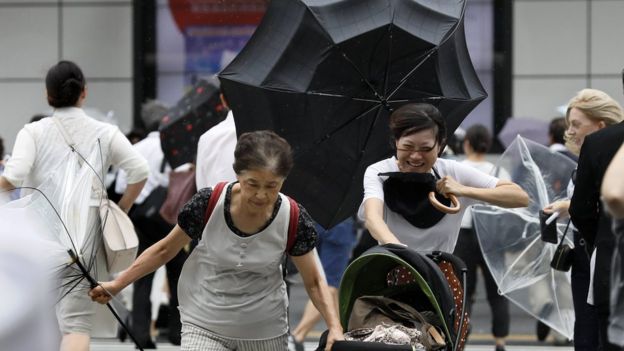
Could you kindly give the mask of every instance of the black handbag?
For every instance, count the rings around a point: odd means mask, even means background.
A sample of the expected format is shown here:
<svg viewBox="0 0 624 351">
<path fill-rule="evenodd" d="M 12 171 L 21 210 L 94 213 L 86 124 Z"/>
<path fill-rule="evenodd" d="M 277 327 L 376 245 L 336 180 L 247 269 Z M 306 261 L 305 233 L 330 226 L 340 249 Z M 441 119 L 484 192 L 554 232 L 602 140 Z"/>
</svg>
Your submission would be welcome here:
<svg viewBox="0 0 624 351">
<path fill-rule="evenodd" d="M 154 221 L 162 219 L 159 212 L 167 196 L 167 187 L 158 186 L 148 195 L 142 203 L 134 206 L 129 216 L 134 220 L 145 221 Z M 160 169 L 161 174 L 163 172 L 167 161 L 163 159 Z"/>
<path fill-rule="evenodd" d="M 568 230 L 570 223 L 569 219 L 560 242 L 557 247 L 554 254 L 550 264 L 552 268 L 556 270 L 565 272 L 569 271 L 572 265 L 573 261 L 573 249 L 568 245 L 564 243 Z"/>
</svg>

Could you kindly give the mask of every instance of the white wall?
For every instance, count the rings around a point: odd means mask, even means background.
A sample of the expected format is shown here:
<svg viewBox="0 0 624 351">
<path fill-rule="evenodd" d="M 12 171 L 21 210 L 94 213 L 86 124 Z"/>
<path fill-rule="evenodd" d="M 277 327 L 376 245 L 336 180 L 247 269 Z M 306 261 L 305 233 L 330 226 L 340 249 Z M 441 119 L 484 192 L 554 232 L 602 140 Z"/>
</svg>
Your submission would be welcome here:
<svg viewBox="0 0 624 351">
<path fill-rule="evenodd" d="M 87 105 L 105 112 L 113 110 L 123 132 L 129 131 L 132 122 L 132 0 L 0 0 L 0 100 L 2 107 L 0 135 L 5 141 L 6 150 L 11 150 L 16 133 L 33 114 L 49 110 L 44 97 L 44 77 L 47 69 L 61 59 L 75 60 L 83 69 L 88 81 L 89 95 Z M 621 71 L 624 66 L 624 28 L 621 24 L 624 13 L 624 0 L 514 0 L 513 41 L 513 115 L 549 119 L 557 114 L 556 107 L 564 104 L 580 89 L 590 87 L 604 90 L 624 105 L 621 78 Z"/>
<path fill-rule="evenodd" d="M 132 123 L 133 86 L 132 79 L 132 0 L 0 0 L 0 79 L 0 102 L 2 109 L 0 135 L 5 141 L 6 152 L 10 153 L 17 132 L 36 113 L 51 111 L 45 100 L 45 76 L 47 69 L 61 59 L 72 60 L 82 68 L 87 80 L 88 95 L 85 108 L 96 108 L 104 114 L 111 110 L 123 133 L 130 130 Z"/>
<path fill-rule="evenodd" d="M 624 0 L 514 0 L 514 12 L 513 35 L 513 115 L 543 118 L 549 120 L 557 114 L 556 107 L 567 104 L 568 100 L 578 91 L 588 87 L 602 90 L 624 105 L 621 73 L 624 66 L 624 27 L 621 22 L 624 15 Z"/>
</svg>

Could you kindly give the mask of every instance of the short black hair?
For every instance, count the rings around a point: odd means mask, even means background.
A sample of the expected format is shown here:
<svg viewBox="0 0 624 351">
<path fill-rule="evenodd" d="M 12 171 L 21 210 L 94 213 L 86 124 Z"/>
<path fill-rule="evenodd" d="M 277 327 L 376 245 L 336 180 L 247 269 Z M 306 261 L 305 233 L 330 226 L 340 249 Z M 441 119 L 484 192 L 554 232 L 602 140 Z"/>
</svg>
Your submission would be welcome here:
<svg viewBox="0 0 624 351">
<path fill-rule="evenodd" d="M 484 125 L 480 124 L 475 124 L 469 128 L 466 132 L 465 138 L 468 142 L 471 147 L 476 153 L 483 154 L 489 151 L 492 143 L 492 139 L 491 135 L 489 131 Z"/>
<path fill-rule="evenodd" d="M 554 143 L 565 144 L 565 132 L 567 128 L 567 125 L 565 117 L 556 117 L 551 120 L 549 127 L 549 135 Z"/>
<path fill-rule="evenodd" d="M 49 117 L 49 115 L 41 113 L 40 113 L 32 116 L 29 122 L 31 123 L 36 122 L 47 117 Z"/>
<path fill-rule="evenodd" d="M 46 86 L 48 97 L 48 101 L 49 105 L 56 108 L 69 107 L 76 105 L 85 87 L 86 82 L 81 69 L 74 63 L 70 61 L 60 61 L 49 69 L 46 76 Z"/>
<path fill-rule="evenodd" d="M 425 130 L 432 129 L 436 137 L 436 142 L 440 147 L 441 153 L 446 145 L 446 123 L 439 110 L 433 105 L 425 103 L 411 103 L 403 106 L 393 112 L 390 117 L 390 122 L 389 126 L 395 140 L 399 140 L 401 137 L 413 134 Z"/>
</svg>

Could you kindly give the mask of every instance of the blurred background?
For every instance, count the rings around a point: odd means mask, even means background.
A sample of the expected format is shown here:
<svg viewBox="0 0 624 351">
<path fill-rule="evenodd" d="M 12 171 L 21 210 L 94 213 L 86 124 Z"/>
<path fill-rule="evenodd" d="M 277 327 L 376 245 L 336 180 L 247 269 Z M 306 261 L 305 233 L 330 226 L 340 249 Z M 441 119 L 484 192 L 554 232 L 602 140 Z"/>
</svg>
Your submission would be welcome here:
<svg viewBox="0 0 624 351">
<path fill-rule="evenodd" d="M 1 136 L 5 139 L 6 152 L 11 151 L 17 131 L 35 114 L 50 111 L 45 103 L 43 79 L 48 68 L 59 60 L 66 59 L 79 63 L 88 78 L 89 99 L 87 108 L 94 109 L 92 113 L 118 124 L 124 134 L 142 126 L 139 116 L 140 104 L 149 98 L 157 98 L 173 105 L 198 78 L 213 75 L 230 62 L 250 37 L 263 15 L 269 0 L 0 0 L 0 44 L 0 99 L 3 107 Z M 465 19 L 468 47 L 476 70 L 489 95 L 463 122 L 463 129 L 480 122 L 498 136 L 509 117 L 526 117 L 546 122 L 562 113 L 557 109 L 579 90 L 588 87 L 600 89 L 624 104 L 620 72 L 624 66 L 624 47 L 614 39 L 624 37 L 621 16 L 624 12 L 624 0 L 469 0 Z M 494 151 L 503 150 L 499 142 Z"/>
</svg>

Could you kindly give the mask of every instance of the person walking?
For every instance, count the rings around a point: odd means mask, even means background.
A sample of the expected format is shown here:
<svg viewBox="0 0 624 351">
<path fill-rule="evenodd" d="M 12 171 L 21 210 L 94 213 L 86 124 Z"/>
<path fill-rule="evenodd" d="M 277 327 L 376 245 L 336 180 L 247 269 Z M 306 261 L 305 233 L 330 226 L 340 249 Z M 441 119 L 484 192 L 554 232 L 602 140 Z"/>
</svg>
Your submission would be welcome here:
<svg viewBox="0 0 624 351">
<path fill-rule="evenodd" d="M 465 262 L 468 270 L 466 291 L 467 311 L 469 315 L 475 300 L 475 294 L 477 283 L 477 270 L 480 269 L 485 283 L 487 299 L 492 314 L 491 323 L 492 332 L 495 342 L 496 351 L 505 351 L 505 339 L 509 334 L 510 317 L 509 308 L 509 302 L 506 297 L 499 294 L 497 285 L 484 259 L 475 230 L 473 226 L 471 210 L 467 209 L 462 219 L 460 231 L 454 253 Z M 466 132 L 463 143 L 463 149 L 467 158 L 461 162 L 486 174 L 492 174 L 495 168 L 494 164 L 486 161 L 485 157 L 490 148 L 492 140 L 491 135 L 485 126 L 477 124 L 470 127 Z M 506 179 L 510 177 L 499 174 L 499 178 Z"/>
<path fill-rule="evenodd" d="M 237 178 L 232 168 L 234 161 L 234 152 L 237 140 L 236 129 L 234 118 L 232 110 L 228 110 L 226 118 L 218 124 L 203 133 L 198 142 L 196 168 L 196 183 L 197 189 L 213 186 L 219 182 L 224 181 L 233 181 Z M 224 108 L 228 108 L 227 102 L 223 94 L 219 95 Z"/>
<path fill-rule="evenodd" d="M 161 102 L 154 100 L 142 104 L 141 117 L 148 133 L 147 137 L 133 145 L 134 149 L 147 160 L 150 168 L 150 173 L 145 186 L 135 201 L 135 206 L 129 214 L 135 226 L 139 240 L 139 254 L 158 241 L 165 237 L 173 227 L 159 215 L 159 209 L 164 201 L 169 181 L 169 174 L 171 170 L 165 159 L 161 146 L 160 134 L 158 130 L 160 119 L 167 114 L 168 108 Z M 145 349 L 152 349 L 156 347 L 151 335 L 152 317 L 152 302 L 150 298 L 153 286 L 154 273 L 145 276 L 134 283 L 132 296 L 131 329 L 138 344 Z M 187 253 L 183 250 L 166 264 L 166 273 L 170 291 L 168 320 L 168 340 L 175 345 L 179 345 L 181 329 L 180 318 L 178 309 L 177 284 L 182 267 L 187 257 Z M 122 169 L 117 175 L 115 193 L 123 193 L 127 186 L 127 175 Z"/>
<path fill-rule="evenodd" d="M 127 213 L 144 186 L 149 171 L 147 163 L 132 147 L 129 142 L 116 126 L 97 121 L 86 114 L 82 108 L 87 96 L 86 79 L 78 65 L 70 61 L 60 61 L 48 70 L 45 81 L 47 101 L 55 110 L 52 116 L 33 123 L 26 124 L 17 135 L 11 158 L 6 163 L 5 171 L 0 178 L 0 187 L 7 190 L 22 186 L 37 187 L 47 180 L 50 173 L 66 161 L 68 146 L 63 136 L 62 127 L 75 143 L 74 148 L 81 154 L 86 155 L 95 147 L 101 147 L 103 166 L 104 171 L 112 165 L 120 167 L 128 174 L 128 186 L 117 205 Z M 61 299 L 57 305 L 57 317 L 62 337 L 60 351 L 80 351 L 89 350 L 90 336 L 96 306 L 81 289 L 75 289 L 70 293 Z M 96 206 L 89 205 L 88 220 L 90 224 L 99 223 L 99 201 L 105 191 L 102 184 L 95 182 L 91 197 Z M 104 259 L 102 243 L 97 241 L 94 246 L 101 263 Z M 102 277 L 107 276 L 106 267 L 102 265 L 97 268 Z M 64 179 L 53 179 L 58 183 L 62 183 Z"/>
<path fill-rule="evenodd" d="M 241 134 L 235 149 L 234 170 L 238 181 L 226 185 L 220 195 L 216 187 L 202 189 L 185 205 L 178 217 L 178 223 L 167 236 L 143 252 L 129 268 L 112 281 L 104 282 L 89 292 L 92 299 L 100 303 L 106 303 L 123 288 L 167 262 L 194 238 L 200 240 L 185 263 L 179 281 L 178 290 L 182 328 L 181 351 L 197 350 L 238 351 L 287 350 L 288 332 L 286 287 L 282 276 L 281 263 L 285 253 L 290 256 L 300 273 L 309 296 L 326 321 L 329 331 L 327 350 L 330 350 L 334 341 L 343 339 L 342 330 L 330 292 L 317 264 L 313 251 L 317 235 L 310 217 L 302 206 L 279 192 L 292 166 L 292 151 L 287 141 L 270 131 L 257 131 Z M 295 240 L 288 243 L 290 219 L 296 220 Z"/>
<path fill-rule="evenodd" d="M 574 339 L 574 346 L 576 351 L 602 350 L 600 345 L 605 345 L 602 340 L 597 327 L 599 320 L 598 310 L 592 304 L 588 304 L 587 300 L 591 278 L 589 254 L 593 248 L 593 242 L 590 244 L 577 224 L 581 217 L 594 216 L 591 222 L 597 221 L 597 207 L 589 206 L 596 211 L 592 214 L 578 215 L 576 220 L 572 217 L 572 229 L 574 244 L 573 259 L 571 276 L 572 292 L 575 314 Z M 618 103 L 605 93 L 594 89 L 582 89 L 570 100 L 566 114 L 566 146 L 573 154 L 578 155 L 588 137 L 608 126 L 618 123 L 624 118 L 621 108 Z M 576 187 L 581 186 L 581 192 L 586 192 L 586 187 L 591 186 L 588 182 L 581 185 L 577 172 L 571 178 L 567 188 L 568 198 L 556 201 L 543 208 L 544 212 L 548 214 L 559 212 L 559 218 L 570 218 L 571 198 L 576 195 L 578 202 L 581 198 L 576 193 Z M 590 196 L 586 193 L 580 196 L 588 196 L 588 204 L 597 196 L 599 188 L 595 187 L 596 196 Z M 588 237 L 595 236 L 596 226 L 586 227 L 592 234 L 587 233 Z M 587 157 L 594 157 L 605 154 L 603 150 L 593 150 L 597 153 Z M 599 181 L 596 174 L 592 173 L 591 181 Z M 577 202 L 577 208 L 585 207 Z M 579 158 L 579 172 L 581 166 Z M 602 169 L 606 169 L 606 163 Z M 585 170 L 582 174 L 588 174 Z"/>
<path fill-rule="evenodd" d="M 591 256 L 585 267 L 585 277 L 582 287 L 576 291 L 573 284 L 573 290 L 582 301 L 595 305 L 598 323 L 590 328 L 598 333 L 598 342 L 591 346 L 589 340 L 585 349 L 598 350 L 622 350 L 617 345 L 610 343 L 607 334 L 609 320 L 611 263 L 615 241 L 611 220 L 604 210 L 600 200 L 600 188 L 606 169 L 624 140 L 624 113 L 621 106 L 606 93 L 592 89 L 585 89 L 578 94 L 579 104 L 570 103 L 568 113 L 573 134 L 569 133 L 570 140 L 580 151 L 574 191 L 569 204 L 569 213 L 573 224 L 577 228 L 583 243 L 579 246 L 584 259 L 591 253 Z M 582 328 L 575 328 L 575 346 L 577 331 L 581 335 L 586 335 L 587 324 Z M 574 126 L 571 119 L 575 116 L 583 116 L 578 119 L 585 122 Z M 593 129 L 593 133 L 586 133 L 584 137 L 577 132 L 584 129 Z M 576 256 L 572 273 L 574 282 Z M 579 322 L 585 322 L 582 318 Z"/>
</svg>

